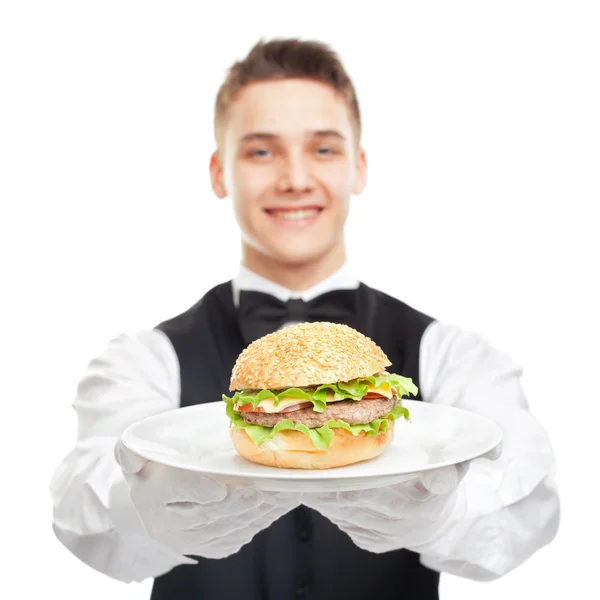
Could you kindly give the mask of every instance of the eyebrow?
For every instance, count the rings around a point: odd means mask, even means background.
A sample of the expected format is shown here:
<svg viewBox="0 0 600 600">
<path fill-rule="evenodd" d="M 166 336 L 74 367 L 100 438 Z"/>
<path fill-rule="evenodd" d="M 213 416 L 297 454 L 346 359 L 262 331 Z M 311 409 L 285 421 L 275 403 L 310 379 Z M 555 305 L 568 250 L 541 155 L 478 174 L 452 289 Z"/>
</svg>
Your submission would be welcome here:
<svg viewBox="0 0 600 600">
<path fill-rule="evenodd" d="M 281 136 L 273 133 L 261 132 L 252 132 L 243 136 L 240 141 L 241 143 L 245 143 L 257 140 L 270 141 L 280 139 Z M 307 131 L 305 136 L 310 137 L 310 136 L 323 138 L 330 137 L 335 137 L 345 142 L 345 136 L 338 131 L 333 129 L 327 129 L 325 130 L 321 130 Z"/>
<path fill-rule="evenodd" d="M 319 130 L 311 132 L 313 136 L 320 137 L 335 137 L 343 141 L 347 138 L 340 132 L 336 130 L 332 129 L 326 130 Z"/>
</svg>

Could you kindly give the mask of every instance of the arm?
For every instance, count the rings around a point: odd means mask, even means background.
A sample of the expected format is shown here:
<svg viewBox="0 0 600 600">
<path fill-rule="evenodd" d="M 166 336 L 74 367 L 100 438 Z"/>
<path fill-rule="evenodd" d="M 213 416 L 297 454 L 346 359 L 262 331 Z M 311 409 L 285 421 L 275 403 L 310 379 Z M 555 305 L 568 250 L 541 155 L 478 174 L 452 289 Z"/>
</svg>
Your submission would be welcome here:
<svg viewBox="0 0 600 600">
<path fill-rule="evenodd" d="M 53 505 L 53 529 L 58 540 L 78 558 L 96 570 L 122 581 L 139 581 L 165 573 L 179 564 L 196 562 L 159 543 L 147 534 L 130 499 L 128 487 L 114 454 L 115 444 L 126 427 L 141 418 L 179 406 L 179 379 L 177 358 L 166 337 L 158 331 L 144 331 L 134 336 L 123 335 L 113 340 L 102 354 L 90 362 L 88 369 L 79 383 L 73 405 L 78 421 L 77 441 L 73 449 L 58 466 L 51 480 L 51 494 Z"/>
<path fill-rule="evenodd" d="M 460 485 L 463 507 L 460 517 L 447 523 L 445 531 L 434 540 L 413 549 L 421 553 L 421 562 L 433 569 L 476 580 L 489 580 L 499 577 L 513 569 L 555 538 L 560 516 L 560 503 L 554 480 L 555 461 L 550 443 L 544 430 L 531 413 L 520 382 L 521 371 L 507 355 L 493 348 L 480 337 L 440 323 L 434 323 L 426 332 L 421 345 L 421 390 L 425 401 L 449 405 L 473 411 L 493 419 L 503 430 L 502 455 L 494 461 L 479 459 L 470 462 L 469 469 Z"/>
</svg>

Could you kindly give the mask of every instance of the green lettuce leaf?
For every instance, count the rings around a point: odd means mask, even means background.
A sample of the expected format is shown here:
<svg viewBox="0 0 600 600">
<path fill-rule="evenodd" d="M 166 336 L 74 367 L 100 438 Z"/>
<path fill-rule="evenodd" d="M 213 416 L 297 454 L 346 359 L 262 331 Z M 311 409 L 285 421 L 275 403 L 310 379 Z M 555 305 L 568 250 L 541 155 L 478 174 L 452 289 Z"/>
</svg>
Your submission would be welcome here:
<svg viewBox="0 0 600 600">
<path fill-rule="evenodd" d="M 390 421 L 394 421 L 402 417 L 410 421 L 410 415 L 408 409 L 402 405 L 401 400 L 397 403 L 389 414 L 384 417 L 376 419 L 366 424 L 351 425 L 341 420 L 331 420 L 323 426 L 316 428 L 309 428 L 302 424 L 294 424 L 290 419 L 285 419 L 277 423 L 275 427 L 266 427 L 247 423 L 238 411 L 234 409 L 234 400 L 223 395 L 223 399 L 226 403 L 226 413 L 236 430 L 245 429 L 247 434 L 258 447 L 274 437 L 277 433 L 283 430 L 297 430 L 307 435 L 315 447 L 320 450 L 327 450 L 334 436 L 334 428 L 344 428 L 356 436 L 363 431 L 370 436 L 388 430 Z"/>
<path fill-rule="evenodd" d="M 359 401 L 368 391 L 370 384 L 377 388 L 396 389 L 398 398 L 412 394 L 416 396 L 418 389 L 411 379 L 392 374 L 381 375 L 355 379 L 348 382 L 341 382 L 302 388 L 291 388 L 279 391 L 275 393 L 270 390 L 245 390 L 235 393 L 231 400 L 241 406 L 250 403 L 255 409 L 261 401 L 268 399 L 273 400 L 274 406 L 278 406 L 281 401 L 286 398 L 297 398 L 304 402 L 313 402 L 313 411 L 322 413 L 326 407 L 326 400 L 328 391 L 333 392 L 335 400 L 352 400 Z"/>
</svg>

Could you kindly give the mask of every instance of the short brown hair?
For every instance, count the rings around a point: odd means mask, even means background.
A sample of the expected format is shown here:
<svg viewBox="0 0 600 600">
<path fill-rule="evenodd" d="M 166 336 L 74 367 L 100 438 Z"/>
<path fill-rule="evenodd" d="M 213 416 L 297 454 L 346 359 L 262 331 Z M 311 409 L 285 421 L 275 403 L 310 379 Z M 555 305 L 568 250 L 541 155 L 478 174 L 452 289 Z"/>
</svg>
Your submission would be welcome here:
<svg viewBox="0 0 600 600">
<path fill-rule="evenodd" d="M 261 39 L 250 51 L 243 60 L 235 62 L 230 68 L 226 78 L 218 92 L 215 105 L 214 128 L 215 138 L 218 145 L 221 138 L 221 131 L 231 104 L 240 90 L 249 84 L 280 79 L 306 79 L 321 82 L 330 86 L 344 98 L 354 122 L 357 144 L 361 135 L 361 118 L 358 100 L 354 86 L 337 53 L 324 43 L 315 41 L 304 41 L 296 38 L 276 39 L 266 42 Z"/>
</svg>

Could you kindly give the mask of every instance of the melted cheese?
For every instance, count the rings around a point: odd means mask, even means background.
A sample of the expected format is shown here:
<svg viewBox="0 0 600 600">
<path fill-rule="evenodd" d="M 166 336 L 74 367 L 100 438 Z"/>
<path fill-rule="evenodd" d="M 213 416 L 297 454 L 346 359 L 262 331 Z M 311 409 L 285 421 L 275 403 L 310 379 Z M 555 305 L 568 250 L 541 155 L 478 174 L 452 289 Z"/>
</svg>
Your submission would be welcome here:
<svg viewBox="0 0 600 600">
<path fill-rule="evenodd" d="M 269 399 L 261 401 L 257 406 L 263 409 L 265 413 L 276 413 L 280 412 L 286 408 L 301 403 L 306 402 L 306 399 L 287 397 L 279 402 L 278 406 L 274 406 L 274 401 Z M 369 391 L 377 393 L 387 398 L 392 398 L 393 396 L 392 390 L 386 387 L 376 388 L 370 385 L 369 386 Z M 326 396 L 326 402 L 329 403 L 345 400 L 343 399 L 338 400 L 334 399 L 334 393 L 330 390 L 328 390 Z"/>
<path fill-rule="evenodd" d="M 274 404 L 274 400 L 269 399 L 261 401 L 257 406 L 261 408 L 267 413 L 275 413 L 280 412 L 284 409 L 290 406 L 298 404 L 306 401 L 304 400 L 291 398 L 287 398 L 280 401 L 277 407 Z"/>
<path fill-rule="evenodd" d="M 391 389 L 386 387 L 376 388 L 371 385 L 369 385 L 369 391 L 375 393 L 379 394 L 386 397 L 387 398 L 391 398 L 393 397 L 393 393 Z"/>
</svg>

